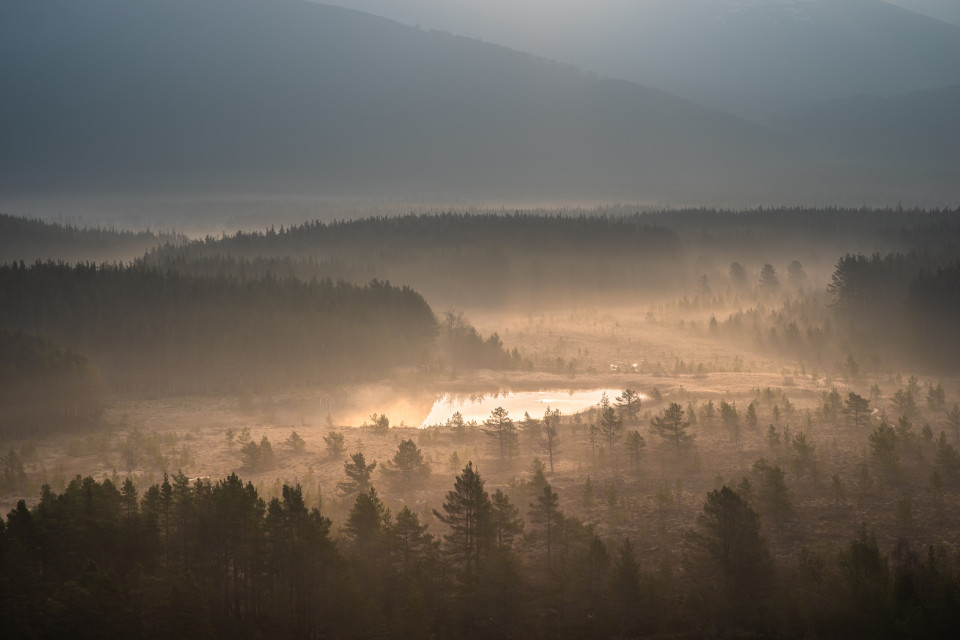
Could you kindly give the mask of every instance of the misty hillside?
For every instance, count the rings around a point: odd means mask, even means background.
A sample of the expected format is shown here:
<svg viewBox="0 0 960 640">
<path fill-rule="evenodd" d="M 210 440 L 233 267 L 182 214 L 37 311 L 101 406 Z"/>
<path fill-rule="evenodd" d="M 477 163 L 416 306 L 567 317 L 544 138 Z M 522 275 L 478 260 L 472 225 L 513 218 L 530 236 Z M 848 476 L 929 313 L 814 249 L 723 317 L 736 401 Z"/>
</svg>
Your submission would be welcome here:
<svg viewBox="0 0 960 640">
<path fill-rule="evenodd" d="M 572 68 L 474 40 L 425 32 L 359 12 L 295 1 L 118 1 L 16 0 L 0 9 L 0 59 L 20 61 L 0 68 L 5 97 L 0 108 L 7 135 L 0 151 L 0 186 L 9 193 L 59 190 L 93 192 L 272 191 L 342 194 L 542 194 L 547 187 L 553 196 L 586 196 L 688 185 L 729 190 L 782 165 L 790 146 L 777 134 L 646 87 L 585 74 Z"/>
<path fill-rule="evenodd" d="M 443 0 L 341 0 L 335 2 L 406 22 L 485 39 L 568 62 L 611 76 L 652 86 L 751 119 L 765 120 L 806 104 L 864 93 L 888 95 L 960 83 L 960 28 L 879 0 L 646 0 L 642 2 L 599 0 L 589 3 L 565 3 L 546 12 L 539 3 L 519 3 L 508 0 L 495 0 L 463 6 Z M 955 9 L 928 6 L 936 14 L 957 15 Z M 923 4 L 905 0 L 898 3 L 905 7 Z"/>
<path fill-rule="evenodd" d="M 29 266 L 0 265 L 0 326 L 13 331 L 38 332 L 90 358 L 114 390 L 161 393 L 301 384 L 305 381 L 343 380 L 381 374 L 396 366 L 416 366 L 430 361 L 437 329 L 432 309 L 418 292 L 377 281 L 359 286 L 325 280 L 307 283 L 269 278 L 257 279 L 195 278 L 139 267 L 39 262 Z"/>
<path fill-rule="evenodd" d="M 766 262 L 778 262 L 786 256 L 802 260 L 807 269 L 830 274 L 838 258 L 847 253 L 873 254 L 917 250 L 936 257 L 953 256 L 959 228 L 955 209 L 907 212 L 893 209 L 811 208 L 754 209 L 733 211 L 703 208 L 640 212 L 624 205 L 590 210 L 450 213 L 435 215 L 404 215 L 325 223 L 320 221 L 188 241 L 168 242 L 147 252 L 141 263 L 151 267 L 202 276 L 293 277 L 306 281 L 327 277 L 362 284 L 374 278 L 413 286 L 438 309 L 517 307 L 543 309 L 571 304 L 604 304 L 611 300 L 632 301 L 639 297 L 663 295 L 713 265 L 725 268 L 733 260 L 759 267 Z"/>
<path fill-rule="evenodd" d="M 863 162 L 878 157 L 886 157 L 902 171 L 922 169 L 938 169 L 955 173 L 960 164 L 956 151 L 960 144 L 960 126 L 957 115 L 960 111 L 960 84 L 949 87 L 919 91 L 893 97 L 859 96 L 817 104 L 783 120 L 778 126 L 835 157 Z"/>
<path fill-rule="evenodd" d="M 171 232 L 153 232 L 149 230 L 132 231 L 98 227 L 94 228 L 37 220 L 0 213 L 0 263 L 11 261 L 23 261 L 28 264 L 38 260 L 63 260 L 69 262 L 82 262 L 129 261 L 162 243 L 184 241 L 184 236 Z"/>
<path fill-rule="evenodd" d="M 166 243 L 143 256 L 144 265 L 196 275 L 253 277 L 267 275 L 302 279 L 333 278 L 361 284 L 375 278 L 408 285 L 425 295 L 436 308 L 502 308 L 513 304 L 526 308 L 553 307 L 574 300 L 581 304 L 608 299 L 611 291 L 626 294 L 663 292 L 680 277 L 683 269 L 677 235 L 667 229 L 651 226 L 637 217 L 532 215 L 525 212 L 511 215 L 473 214 L 410 215 L 328 223 L 316 221 L 290 227 L 187 242 Z"/>
</svg>

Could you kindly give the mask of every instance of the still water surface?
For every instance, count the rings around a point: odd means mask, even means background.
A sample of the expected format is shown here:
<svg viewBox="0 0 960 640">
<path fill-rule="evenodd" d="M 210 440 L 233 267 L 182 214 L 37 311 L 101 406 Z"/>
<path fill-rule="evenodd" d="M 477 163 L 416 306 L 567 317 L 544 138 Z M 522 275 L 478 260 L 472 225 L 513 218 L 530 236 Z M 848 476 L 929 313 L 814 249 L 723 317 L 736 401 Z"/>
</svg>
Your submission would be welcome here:
<svg viewBox="0 0 960 640">
<path fill-rule="evenodd" d="M 560 409 L 561 413 L 567 415 L 586 410 L 599 403 L 605 391 L 612 404 L 623 390 L 602 388 L 589 390 L 566 390 L 562 389 L 545 391 L 506 393 L 471 396 L 457 395 L 445 395 L 437 399 L 421 426 L 444 424 L 458 411 L 462 414 L 465 421 L 476 420 L 479 424 L 489 417 L 492 410 L 498 407 L 503 407 L 514 421 L 522 420 L 525 412 L 529 412 L 532 417 L 541 419 L 548 407 L 552 410 Z"/>
</svg>

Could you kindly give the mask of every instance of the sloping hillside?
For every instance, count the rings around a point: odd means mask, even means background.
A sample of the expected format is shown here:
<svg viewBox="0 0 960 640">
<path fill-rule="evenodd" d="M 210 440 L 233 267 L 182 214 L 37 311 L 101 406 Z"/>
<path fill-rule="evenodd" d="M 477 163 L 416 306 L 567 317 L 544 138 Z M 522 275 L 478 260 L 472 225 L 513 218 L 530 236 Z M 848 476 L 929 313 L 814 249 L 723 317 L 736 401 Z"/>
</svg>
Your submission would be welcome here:
<svg viewBox="0 0 960 640">
<path fill-rule="evenodd" d="M 593 76 L 566 66 L 474 40 L 426 32 L 356 11 L 296 1 L 230 0 L 95 0 L 79 3 L 63 0 L 13 0 L 0 9 L 0 58 L 18 62 L 0 67 L 0 84 L 6 88 L 0 111 L 6 138 L 0 149 L 0 187 L 10 192 L 269 191 L 339 194 L 440 194 L 592 197 L 665 191 L 753 188 L 780 172 L 790 145 L 770 131 L 643 86 Z"/>
</svg>

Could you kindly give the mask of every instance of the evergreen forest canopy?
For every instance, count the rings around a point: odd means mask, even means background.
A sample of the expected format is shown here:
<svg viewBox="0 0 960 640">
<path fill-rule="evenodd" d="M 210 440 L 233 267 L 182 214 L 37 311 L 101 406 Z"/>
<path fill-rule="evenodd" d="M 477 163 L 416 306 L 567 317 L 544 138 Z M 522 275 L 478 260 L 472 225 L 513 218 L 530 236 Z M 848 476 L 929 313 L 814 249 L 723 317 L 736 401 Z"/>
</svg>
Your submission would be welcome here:
<svg viewBox="0 0 960 640">
<path fill-rule="evenodd" d="M 77 431 L 96 427 L 106 404 L 106 391 L 98 370 L 85 357 L 64 349 L 46 337 L 0 329 L 0 425 L 0 437 L 24 437 L 42 434 L 57 428 Z"/>
<path fill-rule="evenodd" d="M 499 489 L 491 496 L 478 470 L 469 462 L 447 494 L 434 527 L 406 505 L 394 514 L 372 488 L 357 495 L 340 535 L 333 536 L 330 520 L 305 502 L 301 486 L 283 486 L 279 496 L 267 501 L 235 474 L 215 482 L 189 479 L 181 473 L 140 491 L 129 478 L 120 485 L 77 476 L 60 495 L 44 485 L 40 501 L 30 510 L 22 500 L 0 525 L 0 599 L 5 630 L 13 637 L 179 638 L 446 637 L 700 637 L 743 633 L 766 637 L 795 637 L 811 631 L 822 637 L 953 638 L 960 622 L 960 568 L 955 553 L 940 545 L 918 550 L 903 539 L 892 554 L 883 553 L 867 527 L 829 556 L 804 549 L 796 565 L 773 558 L 763 537 L 749 482 L 735 490 L 725 486 L 708 493 L 693 526 L 670 544 L 683 548 L 680 571 L 641 569 L 641 551 L 628 539 L 606 542 L 591 525 L 563 513 L 569 496 L 559 496 L 547 482 L 526 507 Z"/>
<path fill-rule="evenodd" d="M 0 266 L 0 481 L 0 498 L 14 508 L 0 526 L 0 623 L 16 636 L 167 637 L 800 637 L 955 637 L 959 625 L 960 414 L 953 325 L 960 296 L 959 211 L 815 209 L 637 211 L 611 206 L 588 215 L 581 211 L 414 215 L 304 224 L 195 240 L 163 239 L 132 264 L 20 260 Z M 544 406 L 519 414 L 497 406 L 483 422 L 455 415 L 415 430 L 391 413 L 390 395 L 431 408 L 442 394 L 499 397 L 514 389 L 574 390 L 619 390 L 570 415 Z M 36 244 L 84 230 L 12 222 Z M 504 329 L 484 336 L 468 319 L 483 310 Z M 289 397 L 312 394 L 323 400 L 314 416 Z M 129 237 L 106 229 L 97 235 L 122 245 Z"/>
<path fill-rule="evenodd" d="M 29 264 L 37 260 L 55 259 L 70 262 L 101 262 L 128 261 L 138 257 L 162 243 L 184 241 L 187 237 L 171 232 L 156 233 L 148 230 L 132 231 L 114 228 L 91 227 L 53 222 L 15 216 L 0 212 L 0 263 L 23 261 Z"/>
<path fill-rule="evenodd" d="M 407 215 L 325 223 L 318 221 L 262 232 L 238 232 L 233 235 L 179 243 L 166 243 L 146 253 L 143 264 L 190 273 L 255 277 L 269 273 L 278 276 L 343 278 L 355 282 L 378 278 L 409 284 L 429 299 L 457 307 L 527 305 L 534 308 L 572 299 L 596 302 L 613 292 L 642 291 L 662 294 L 682 276 L 680 241 L 674 232 L 659 225 L 651 225 L 643 218 L 518 212 L 514 214 L 467 214 Z"/>
<path fill-rule="evenodd" d="M 193 277 L 143 267 L 79 264 L 39 263 L 0 266 L 0 325 L 44 334 L 94 357 L 112 387 L 121 392 L 144 393 L 207 392 L 349 381 L 364 377 L 365 372 L 429 363 L 438 325 L 428 304 L 416 291 L 377 281 L 361 286 L 327 280 L 304 282 L 291 279 L 258 278 L 249 280 Z"/>
<path fill-rule="evenodd" d="M 433 302 L 458 307 L 562 307 L 573 302 L 609 304 L 611 295 L 625 301 L 640 295 L 664 296 L 695 281 L 703 264 L 727 265 L 732 261 L 758 266 L 789 254 L 803 260 L 807 270 L 829 275 L 842 255 L 921 252 L 942 263 L 956 254 L 960 220 L 955 210 L 792 208 L 729 210 L 703 208 L 637 212 L 635 207 L 617 206 L 585 210 L 536 209 L 509 213 L 478 210 L 467 214 L 404 215 L 325 223 L 320 221 L 192 241 L 168 242 L 149 251 L 143 259 L 144 264 L 191 273 L 214 275 L 324 277 L 363 282 L 375 277 L 411 285 Z"/>
</svg>

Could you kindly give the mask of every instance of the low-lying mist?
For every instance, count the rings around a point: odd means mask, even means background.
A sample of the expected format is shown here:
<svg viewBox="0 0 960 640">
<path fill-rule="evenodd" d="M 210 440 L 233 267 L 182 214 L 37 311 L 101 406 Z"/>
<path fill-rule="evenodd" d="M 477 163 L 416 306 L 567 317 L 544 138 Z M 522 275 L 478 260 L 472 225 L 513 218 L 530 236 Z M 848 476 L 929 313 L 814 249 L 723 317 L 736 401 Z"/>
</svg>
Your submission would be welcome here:
<svg viewBox="0 0 960 640">
<path fill-rule="evenodd" d="M 296 224 L 197 239 L 79 228 L 9 217 L 3 251 L 52 252 L 0 267 L 0 501 L 10 512 L 0 534 L 0 564 L 32 594 L 16 629 L 54 634 L 90 606 L 117 606 L 129 613 L 105 615 L 123 635 L 244 635 L 244 628 L 286 637 L 388 635 L 629 637 L 758 633 L 845 636 L 857 630 L 896 637 L 956 630 L 954 601 L 904 584 L 960 586 L 955 558 L 960 507 L 960 376 L 956 370 L 957 212 L 891 209 L 630 211 L 612 208 L 590 214 L 566 211 L 392 216 Z M 136 249 L 153 242 L 132 264 L 71 264 L 57 258 Z M 721 540 L 731 540 L 730 557 L 716 551 Z"/>
</svg>

